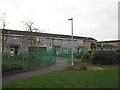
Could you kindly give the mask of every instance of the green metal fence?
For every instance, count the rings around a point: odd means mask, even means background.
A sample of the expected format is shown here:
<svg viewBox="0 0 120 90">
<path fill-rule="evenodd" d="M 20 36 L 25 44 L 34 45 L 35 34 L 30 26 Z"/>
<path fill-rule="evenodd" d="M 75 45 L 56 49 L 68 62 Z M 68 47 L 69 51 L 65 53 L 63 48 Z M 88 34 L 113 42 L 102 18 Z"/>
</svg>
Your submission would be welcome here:
<svg viewBox="0 0 120 90">
<path fill-rule="evenodd" d="M 15 57 L 5 58 L 3 59 L 2 70 L 2 74 L 4 75 L 15 74 L 13 73 L 23 72 L 31 70 L 40 68 L 45 67 L 49 65 L 57 63 L 56 62 L 56 56 L 59 56 L 68 57 L 68 63 L 71 63 L 72 59 L 71 54 L 71 48 L 68 48 L 68 50 L 59 50 L 55 48 L 51 49 L 53 50 L 35 50 L 31 52 L 24 53 L 20 55 Z M 79 59 L 79 60 L 83 58 L 84 57 L 84 53 L 88 51 L 88 48 L 84 48 L 80 49 L 78 52 L 78 50 L 74 50 L 73 52 L 74 60 L 75 62 L 75 59 Z"/>
<path fill-rule="evenodd" d="M 27 71 L 39 68 L 45 67 L 49 65 L 57 63 L 56 62 L 56 57 L 55 50 L 53 49 L 51 50 L 34 50 L 33 52 L 25 53 L 22 54 L 18 56 L 14 57 L 4 58 L 3 61 L 2 68 L 3 66 L 2 73 L 3 75 L 7 75 L 16 73 L 21 72 Z"/>
<path fill-rule="evenodd" d="M 68 49 L 68 62 L 71 63 L 72 61 L 71 50 L 73 49 L 69 48 Z"/>
<path fill-rule="evenodd" d="M 69 48 L 66 50 L 53 49 L 55 50 L 56 56 L 59 56 L 68 57 L 68 62 L 71 63 L 72 61 L 71 50 L 73 49 Z M 83 49 L 78 50 L 80 51 L 76 50 L 73 51 L 74 61 L 76 61 L 76 59 L 82 59 L 84 57 L 84 53 L 88 51 L 90 49 L 86 48 L 81 48 Z"/>
</svg>

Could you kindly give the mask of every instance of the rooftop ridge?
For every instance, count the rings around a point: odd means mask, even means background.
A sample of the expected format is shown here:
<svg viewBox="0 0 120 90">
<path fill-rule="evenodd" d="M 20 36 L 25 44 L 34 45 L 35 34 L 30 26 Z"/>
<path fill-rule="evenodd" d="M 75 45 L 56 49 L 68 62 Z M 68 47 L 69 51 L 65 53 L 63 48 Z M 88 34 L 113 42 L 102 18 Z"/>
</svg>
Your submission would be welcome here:
<svg viewBox="0 0 120 90">
<path fill-rule="evenodd" d="M 34 35 L 37 35 L 35 36 L 40 35 L 45 36 L 46 35 L 52 37 L 56 37 L 69 38 L 71 37 L 71 35 L 59 34 L 47 33 L 39 32 L 31 32 L 34 33 Z M 13 34 L 17 34 L 15 33 L 20 34 L 25 34 L 32 33 L 30 32 L 21 30 L 17 30 L 5 29 L 0 29 L 0 30 L 4 31 L 3 30 L 6 32 L 9 31 L 13 33 Z M 87 37 L 79 36 L 73 36 L 75 40 L 75 37 L 77 39 L 78 38 L 82 38 L 96 40 L 97 42 L 97 40 L 91 37 Z"/>
</svg>

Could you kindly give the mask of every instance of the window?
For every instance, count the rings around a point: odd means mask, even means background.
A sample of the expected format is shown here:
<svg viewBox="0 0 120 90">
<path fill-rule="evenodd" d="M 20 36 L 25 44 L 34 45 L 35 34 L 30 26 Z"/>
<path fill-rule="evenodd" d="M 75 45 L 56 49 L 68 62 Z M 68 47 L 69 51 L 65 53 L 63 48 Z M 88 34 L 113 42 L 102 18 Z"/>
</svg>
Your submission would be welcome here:
<svg viewBox="0 0 120 90">
<path fill-rule="evenodd" d="M 14 51 L 14 48 L 12 47 L 11 46 L 10 51 Z"/>
<path fill-rule="evenodd" d="M 37 42 L 40 42 L 39 38 L 37 38 Z"/>
<path fill-rule="evenodd" d="M 59 40 L 55 39 L 53 40 L 56 42 Z"/>
<path fill-rule="evenodd" d="M 22 42 L 21 45 L 24 46 L 24 42 Z"/>
<path fill-rule="evenodd" d="M 2 39 L 2 34 L 0 34 L 0 39 Z"/>
<path fill-rule="evenodd" d="M 67 48 L 64 49 L 67 50 Z"/>
<path fill-rule="evenodd" d="M 42 41 L 41 37 L 40 39 L 39 37 L 39 42 Z"/>
<path fill-rule="evenodd" d="M 41 42 L 46 42 L 46 39 L 44 38 L 38 38 L 38 41 Z"/>
<path fill-rule="evenodd" d="M 75 51 L 76 50 L 79 48 L 75 47 Z"/>
<path fill-rule="evenodd" d="M 41 38 L 37 38 L 37 42 L 40 42 L 45 40 Z"/>
<path fill-rule="evenodd" d="M 12 36 L 9 38 L 14 39 L 19 39 L 19 36 Z"/>
<path fill-rule="evenodd" d="M 66 40 L 62 40 L 63 43 L 66 44 Z"/>
<path fill-rule="evenodd" d="M 51 46 L 52 46 L 51 42 L 50 45 Z"/>
<path fill-rule="evenodd" d="M 83 40 L 78 40 L 78 43 L 83 43 Z"/>
<path fill-rule="evenodd" d="M 46 41 L 45 37 L 44 39 L 42 39 L 43 42 L 47 42 Z"/>
</svg>

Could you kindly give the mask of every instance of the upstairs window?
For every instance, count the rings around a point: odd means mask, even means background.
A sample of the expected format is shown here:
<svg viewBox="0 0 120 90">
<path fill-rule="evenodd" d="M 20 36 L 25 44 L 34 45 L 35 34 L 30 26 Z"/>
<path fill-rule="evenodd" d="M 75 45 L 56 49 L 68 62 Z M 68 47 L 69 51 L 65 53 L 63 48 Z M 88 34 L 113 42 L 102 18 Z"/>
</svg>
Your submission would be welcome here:
<svg viewBox="0 0 120 90">
<path fill-rule="evenodd" d="M 83 43 L 83 40 L 78 40 L 78 43 Z"/>
<path fill-rule="evenodd" d="M 9 38 L 14 39 L 19 39 L 21 37 L 17 36 L 12 36 Z"/>
</svg>

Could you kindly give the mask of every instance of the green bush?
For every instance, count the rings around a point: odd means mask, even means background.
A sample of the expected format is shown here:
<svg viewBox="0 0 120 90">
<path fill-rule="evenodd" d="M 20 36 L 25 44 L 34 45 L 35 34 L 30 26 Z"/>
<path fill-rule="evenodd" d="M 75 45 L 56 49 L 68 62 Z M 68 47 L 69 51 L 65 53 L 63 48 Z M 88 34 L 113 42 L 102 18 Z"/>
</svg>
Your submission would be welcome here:
<svg viewBox="0 0 120 90">
<path fill-rule="evenodd" d="M 98 51 L 94 52 L 94 53 L 91 59 L 91 63 L 96 64 L 103 65 L 107 65 L 118 64 L 118 53 L 114 51 Z"/>
<path fill-rule="evenodd" d="M 10 72 L 11 71 L 23 69 L 23 66 L 15 62 L 8 64 L 4 64 L 2 65 L 2 69 L 3 73 L 6 72 Z"/>
<path fill-rule="evenodd" d="M 89 61 L 93 52 L 91 49 L 89 49 L 83 52 L 82 50 L 79 54 L 74 54 L 75 58 L 80 59 L 83 61 Z"/>
<path fill-rule="evenodd" d="M 80 59 L 81 57 L 81 55 L 79 54 L 73 56 L 77 59 Z"/>
<path fill-rule="evenodd" d="M 117 54 L 118 58 L 117 56 L 118 61 L 118 64 L 120 64 L 120 53 Z"/>
<path fill-rule="evenodd" d="M 14 71 L 17 70 L 21 70 L 23 67 L 23 61 L 21 60 L 15 59 L 18 57 L 11 57 L 7 58 L 4 58 L 2 62 L 2 71 L 3 73 L 8 72 Z"/>
<path fill-rule="evenodd" d="M 82 57 L 82 61 L 89 61 L 93 52 L 91 49 L 88 49 L 88 51 L 86 51 Z"/>
<path fill-rule="evenodd" d="M 120 49 L 117 49 L 116 52 L 120 53 Z"/>
</svg>

